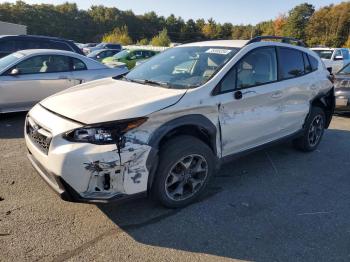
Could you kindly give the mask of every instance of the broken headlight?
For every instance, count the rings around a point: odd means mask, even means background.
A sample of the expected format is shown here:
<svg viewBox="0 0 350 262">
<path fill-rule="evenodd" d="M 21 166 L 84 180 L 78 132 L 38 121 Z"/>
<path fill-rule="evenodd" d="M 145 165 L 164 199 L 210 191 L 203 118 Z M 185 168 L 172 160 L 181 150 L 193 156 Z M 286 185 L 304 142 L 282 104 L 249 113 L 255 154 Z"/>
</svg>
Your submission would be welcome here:
<svg viewBox="0 0 350 262">
<path fill-rule="evenodd" d="M 89 143 L 102 145 L 109 144 L 114 144 L 122 142 L 122 136 L 127 132 L 141 125 L 146 122 L 147 118 L 137 118 L 128 120 L 112 122 L 93 125 L 87 126 L 70 131 L 64 134 L 63 137 L 67 140 L 72 142 Z"/>
</svg>

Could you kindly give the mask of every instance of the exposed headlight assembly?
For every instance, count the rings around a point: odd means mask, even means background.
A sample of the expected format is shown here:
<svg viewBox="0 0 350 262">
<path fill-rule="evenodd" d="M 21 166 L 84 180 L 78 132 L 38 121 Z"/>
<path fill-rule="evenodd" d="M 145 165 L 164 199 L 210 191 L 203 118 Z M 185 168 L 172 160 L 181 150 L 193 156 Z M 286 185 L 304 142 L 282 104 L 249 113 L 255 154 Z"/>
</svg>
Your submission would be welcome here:
<svg viewBox="0 0 350 262">
<path fill-rule="evenodd" d="M 122 136 L 127 132 L 141 125 L 148 120 L 144 117 L 142 118 L 138 118 L 105 123 L 87 126 L 69 131 L 62 136 L 67 140 L 72 142 L 87 143 L 102 145 L 111 144 L 120 144 L 122 141 Z"/>
</svg>

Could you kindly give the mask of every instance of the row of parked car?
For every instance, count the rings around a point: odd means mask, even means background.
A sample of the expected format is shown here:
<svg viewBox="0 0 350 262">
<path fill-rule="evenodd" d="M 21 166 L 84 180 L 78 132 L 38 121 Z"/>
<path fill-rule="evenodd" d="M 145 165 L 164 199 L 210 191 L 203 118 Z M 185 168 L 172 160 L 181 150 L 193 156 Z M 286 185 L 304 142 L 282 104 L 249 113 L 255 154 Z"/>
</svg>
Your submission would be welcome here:
<svg viewBox="0 0 350 262">
<path fill-rule="evenodd" d="M 123 64 L 125 64 L 130 70 L 136 66 L 146 60 L 159 53 L 158 51 L 139 49 L 127 50 L 122 48 L 121 44 L 107 43 L 98 43 L 100 44 L 92 43 L 85 44 L 76 44 L 87 56 L 111 67 L 117 67 Z"/>
<path fill-rule="evenodd" d="M 30 109 L 35 104 L 46 97 L 76 85 L 98 79 L 118 76 L 126 73 L 138 63 L 155 55 L 157 52 L 146 50 L 122 50 L 122 46 L 118 44 L 110 44 L 102 43 L 95 46 L 91 45 L 78 47 L 73 41 L 52 37 L 25 35 L 18 36 L 0 36 L 0 52 L 2 59 L 0 59 L 0 113 L 20 111 L 25 111 Z"/>
<path fill-rule="evenodd" d="M 110 67 L 121 66 L 123 64 L 130 69 L 134 67 L 139 63 L 157 54 L 159 52 L 148 50 L 138 49 L 128 50 L 124 50 L 120 44 L 110 43 L 91 43 L 83 44 L 75 43 L 72 41 L 54 37 L 27 35 L 9 35 L 5 36 L 0 36 L 0 57 L 2 57 L 20 50 L 33 49 L 52 49 L 70 51 L 81 55 L 85 55 L 88 57 L 108 65 Z M 122 50 L 124 52 L 118 55 Z"/>
</svg>

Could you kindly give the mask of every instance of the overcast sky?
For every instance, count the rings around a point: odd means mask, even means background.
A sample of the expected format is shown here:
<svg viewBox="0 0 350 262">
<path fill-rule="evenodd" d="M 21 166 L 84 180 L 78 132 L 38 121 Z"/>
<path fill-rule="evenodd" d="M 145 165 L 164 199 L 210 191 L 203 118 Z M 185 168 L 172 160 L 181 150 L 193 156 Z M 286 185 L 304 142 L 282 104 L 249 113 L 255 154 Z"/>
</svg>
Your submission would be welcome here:
<svg viewBox="0 0 350 262">
<path fill-rule="evenodd" d="M 285 13 L 296 5 L 305 2 L 305 0 L 244 0 L 97 0 L 93 1 L 85 0 L 77 0 L 68 2 L 75 2 L 81 9 L 87 9 L 92 5 L 103 5 L 111 7 L 116 7 L 122 10 L 131 10 L 137 14 L 142 14 L 146 12 L 153 11 L 160 15 L 167 16 L 172 13 L 185 19 L 212 18 L 218 22 L 230 22 L 234 24 L 245 24 L 250 23 L 254 24 L 266 20 L 273 19 L 282 13 Z M 343 2 L 335 0 L 311 0 L 307 2 L 318 8 L 322 6 Z M 23 0 L 28 3 L 43 3 L 60 4 L 68 0 Z M 15 2 L 15 0 L 8 0 L 3 2 Z"/>
</svg>

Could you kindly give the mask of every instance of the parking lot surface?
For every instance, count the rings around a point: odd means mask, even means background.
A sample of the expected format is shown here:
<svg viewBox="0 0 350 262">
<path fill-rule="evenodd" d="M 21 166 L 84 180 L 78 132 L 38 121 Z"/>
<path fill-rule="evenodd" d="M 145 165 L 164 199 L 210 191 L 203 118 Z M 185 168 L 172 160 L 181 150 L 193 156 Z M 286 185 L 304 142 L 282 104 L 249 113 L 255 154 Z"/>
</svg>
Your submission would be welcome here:
<svg viewBox="0 0 350 262">
<path fill-rule="evenodd" d="M 188 261 L 219 261 L 223 260 L 250 261 L 350 261 L 350 208 L 350 118 L 345 116 L 335 117 L 318 150 L 312 153 L 305 154 L 294 150 L 290 143 L 283 144 L 248 155 L 225 165 L 215 176 L 206 195 L 198 202 L 183 209 L 173 210 L 163 208 L 153 201 L 146 199 L 135 200 L 121 205 L 95 205 L 68 203 L 60 200 L 37 174 L 26 159 L 26 149 L 23 137 L 23 126 L 25 114 L 11 114 L 0 117 L 0 261 Z"/>
</svg>

